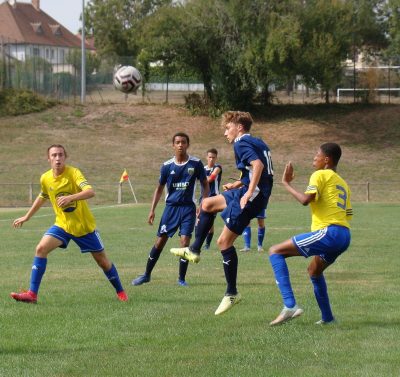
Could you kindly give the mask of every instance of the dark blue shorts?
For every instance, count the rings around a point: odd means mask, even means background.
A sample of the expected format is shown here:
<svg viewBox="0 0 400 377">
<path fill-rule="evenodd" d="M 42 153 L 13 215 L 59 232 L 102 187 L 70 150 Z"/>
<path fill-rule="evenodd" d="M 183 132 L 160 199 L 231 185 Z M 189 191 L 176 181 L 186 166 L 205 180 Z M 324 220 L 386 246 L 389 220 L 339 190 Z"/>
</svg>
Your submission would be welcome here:
<svg viewBox="0 0 400 377">
<path fill-rule="evenodd" d="M 255 217 L 258 219 L 265 219 L 266 217 L 266 209 L 264 209 L 266 208 L 262 209 L 258 215 Z"/>
<path fill-rule="evenodd" d="M 194 229 L 196 218 L 196 209 L 195 205 L 191 206 L 171 206 L 167 205 L 165 208 L 161 218 L 157 234 L 158 238 L 159 237 L 166 234 L 169 238 L 173 237 L 177 230 L 179 229 L 179 235 L 191 237 L 192 233 Z"/>
<path fill-rule="evenodd" d="M 59 247 L 66 249 L 71 239 L 78 245 L 82 253 L 91 252 L 100 252 L 104 250 L 104 247 L 98 231 L 96 230 L 83 236 L 77 237 L 67 232 L 61 228 L 55 225 L 54 225 L 48 229 L 45 234 L 53 237 L 59 239 L 63 244 Z"/>
<path fill-rule="evenodd" d="M 329 264 L 333 263 L 339 255 L 343 253 L 349 246 L 351 239 L 350 230 L 346 227 L 335 225 L 331 225 L 324 228 L 313 232 L 301 234 L 292 237 L 292 240 L 301 254 L 306 258 L 310 256 L 318 255 Z"/>
<path fill-rule="evenodd" d="M 247 190 L 247 187 L 244 186 L 238 189 L 230 190 L 221 193 L 225 198 L 227 206 L 221 213 L 221 215 L 227 227 L 233 232 L 238 235 L 241 235 L 252 219 L 258 216 L 262 210 L 265 210 L 267 206 L 269 198 L 264 196 L 259 192 L 252 201 L 248 201 L 248 202 L 243 210 L 240 206 L 240 200 Z"/>
</svg>

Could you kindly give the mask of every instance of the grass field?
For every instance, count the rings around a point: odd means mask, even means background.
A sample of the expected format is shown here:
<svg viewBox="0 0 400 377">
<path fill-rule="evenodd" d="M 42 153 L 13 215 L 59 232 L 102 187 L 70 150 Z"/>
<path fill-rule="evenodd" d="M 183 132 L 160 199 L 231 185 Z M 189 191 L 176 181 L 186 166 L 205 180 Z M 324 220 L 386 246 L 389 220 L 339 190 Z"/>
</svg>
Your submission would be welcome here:
<svg viewBox="0 0 400 377">
<path fill-rule="evenodd" d="M 50 257 L 37 305 L 18 304 L 8 297 L 9 292 L 28 286 L 34 247 L 44 231 L 53 221 L 52 210 L 44 208 L 20 230 L 11 229 L 11 221 L 26 210 L 0 210 L 0 307 L 0 376 L 53 376 L 175 376 L 275 376 L 316 376 L 399 376 L 400 346 L 400 311 L 398 239 L 393 232 L 399 223 L 400 204 L 354 204 L 353 238 L 351 247 L 326 274 L 333 309 L 338 321 L 337 326 L 319 327 L 314 324 L 320 317 L 306 270 L 307 262 L 302 257 L 288 260 L 297 301 L 305 308 L 304 316 L 281 327 L 271 328 L 267 325 L 279 312 L 282 306 L 266 253 L 252 252 L 239 256 L 238 286 L 244 301 L 224 315 L 216 318 L 213 314 L 223 295 L 225 287 L 221 259 L 216 249 L 205 252 L 199 265 L 190 265 L 187 278 L 190 286 L 185 289 L 176 285 L 178 262 L 167 250 L 179 243 L 176 237 L 170 240 L 155 269 L 151 283 L 138 287 L 129 286 L 131 279 L 143 272 L 148 253 L 155 237 L 156 228 L 146 225 L 148 205 L 94 208 L 100 230 L 110 257 L 115 262 L 130 298 L 127 303 L 118 302 L 111 287 L 89 256 L 80 254 L 74 244 L 67 251 L 55 250 Z M 271 203 L 267 220 L 268 228 L 265 247 L 309 228 L 309 210 L 293 202 Z M 217 232 L 223 221 L 217 219 Z M 158 220 L 162 208 L 158 208 Z"/>
</svg>

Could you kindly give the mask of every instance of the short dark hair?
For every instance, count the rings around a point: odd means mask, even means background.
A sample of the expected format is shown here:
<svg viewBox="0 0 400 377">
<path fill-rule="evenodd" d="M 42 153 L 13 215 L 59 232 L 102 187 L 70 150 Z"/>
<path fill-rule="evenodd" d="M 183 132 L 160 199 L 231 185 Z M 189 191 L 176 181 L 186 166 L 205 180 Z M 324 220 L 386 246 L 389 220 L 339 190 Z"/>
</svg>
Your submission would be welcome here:
<svg viewBox="0 0 400 377">
<path fill-rule="evenodd" d="M 235 124 L 241 124 L 245 130 L 246 131 L 250 131 L 251 125 L 252 127 L 253 120 L 250 114 L 251 113 L 246 112 L 236 111 L 228 111 L 223 114 L 223 118 L 222 122 L 223 126 L 231 122 Z"/>
<path fill-rule="evenodd" d="M 321 145 L 320 148 L 324 155 L 331 158 L 335 166 L 337 165 L 341 157 L 342 152 L 340 146 L 336 143 L 329 142 Z"/>
<path fill-rule="evenodd" d="M 207 154 L 210 153 L 217 155 L 218 155 L 218 153 L 217 149 L 213 148 L 210 149 L 206 151 L 208 152 L 206 152 Z"/>
<path fill-rule="evenodd" d="M 62 148 L 64 150 L 64 154 L 66 158 L 67 157 L 67 153 L 65 147 L 63 145 L 59 144 L 54 144 L 50 146 L 49 146 L 47 150 L 47 156 L 49 156 L 49 152 L 51 148 Z"/>
<path fill-rule="evenodd" d="M 188 135 L 187 134 L 182 132 L 179 132 L 175 134 L 174 135 L 172 139 L 172 144 L 174 144 L 176 136 L 177 137 L 182 137 L 186 138 L 188 145 L 190 144 L 190 140 Z"/>
</svg>

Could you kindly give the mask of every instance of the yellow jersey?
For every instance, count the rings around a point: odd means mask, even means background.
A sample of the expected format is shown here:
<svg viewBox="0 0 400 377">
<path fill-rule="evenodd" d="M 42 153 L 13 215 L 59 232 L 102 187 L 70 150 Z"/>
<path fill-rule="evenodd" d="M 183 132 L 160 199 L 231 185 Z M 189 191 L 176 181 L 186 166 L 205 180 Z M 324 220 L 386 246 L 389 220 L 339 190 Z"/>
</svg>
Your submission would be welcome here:
<svg viewBox="0 0 400 377">
<path fill-rule="evenodd" d="M 71 202 L 67 207 L 59 208 L 55 200 L 59 196 L 63 196 L 77 193 L 93 187 L 87 181 L 79 169 L 66 165 L 63 173 L 59 177 L 54 177 L 51 169 L 43 174 L 40 179 L 41 187 L 41 192 L 39 196 L 44 199 L 48 199 L 51 201 L 56 217 L 55 225 L 63 229 L 74 236 L 79 237 L 85 235 L 94 231 L 96 227 L 95 219 L 90 210 L 86 200 L 82 200 Z"/>
<path fill-rule="evenodd" d="M 316 170 L 311 176 L 307 189 L 304 193 L 309 194 L 316 194 L 314 200 L 310 203 L 312 218 L 311 231 L 318 230 L 330 225 L 338 225 L 350 228 L 349 222 L 353 214 L 350 198 L 351 194 L 350 190 L 346 182 L 334 171 L 330 169 Z"/>
</svg>

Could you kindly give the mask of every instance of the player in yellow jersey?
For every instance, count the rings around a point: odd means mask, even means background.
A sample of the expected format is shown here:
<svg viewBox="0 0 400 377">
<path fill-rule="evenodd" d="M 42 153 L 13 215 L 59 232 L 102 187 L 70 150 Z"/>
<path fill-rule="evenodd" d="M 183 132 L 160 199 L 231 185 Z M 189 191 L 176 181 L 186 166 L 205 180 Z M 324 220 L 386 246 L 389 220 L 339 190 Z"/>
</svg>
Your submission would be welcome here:
<svg viewBox="0 0 400 377">
<path fill-rule="evenodd" d="M 12 292 L 11 297 L 18 301 L 29 303 L 36 303 L 41 280 L 46 269 L 48 254 L 56 248 L 66 248 L 71 239 L 79 246 L 82 253 L 90 252 L 97 263 L 103 270 L 106 276 L 117 292 L 117 296 L 120 301 L 127 301 L 128 298 L 121 284 L 116 267 L 110 261 L 104 251 L 104 247 L 96 228 L 96 223 L 87 203 L 87 199 L 93 198 L 95 194 L 92 187 L 87 181 L 79 169 L 66 165 L 67 154 L 63 146 L 58 144 L 48 147 L 48 158 L 51 168 L 41 176 L 41 192 L 25 215 L 15 220 L 12 225 L 18 229 L 35 214 L 47 200 L 50 200 L 56 216 L 55 224 L 47 230 L 37 246 L 32 267 L 30 289 L 19 293 Z"/>
<path fill-rule="evenodd" d="M 323 317 L 315 324 L 326 324 L 333 323 L 335 319 L 332 313 L 323 271 L 333 263 L 339 255 L 343 253 L 348 247 L 351 239 L 349 221 L 352 216 L 352 209 L 350 199 L 350 190 L 347 184 L 336 172 L 337 165 L 341 156 L 341 147 L 335 143 L 326 143 L 321 145 L 313 161 L 313 165 L 316 170 L 311 176 L 307 189 L 303 194 L 292 187 L 291 183 L 294 178 L 294 171 L 291 161 L 286 165 L 282 180 L 283 185 L 288 192 L 303 205 L 310 204 L 312 216 L 311 232 L 297 235 L 279 244 L 272 246 L 269 251 L 271 264 L 274 272 L 276 281 L 284 303 L 284 308 L 275 320 L 269 324 L 275 326 L 302 315 L 303 311 L 297 304 L 292 290 L 287 266 L 285 258 L 295 256 L 314 257 L 307 269 L 314 288 L 314 293 Z"/>
</svg>

